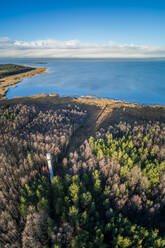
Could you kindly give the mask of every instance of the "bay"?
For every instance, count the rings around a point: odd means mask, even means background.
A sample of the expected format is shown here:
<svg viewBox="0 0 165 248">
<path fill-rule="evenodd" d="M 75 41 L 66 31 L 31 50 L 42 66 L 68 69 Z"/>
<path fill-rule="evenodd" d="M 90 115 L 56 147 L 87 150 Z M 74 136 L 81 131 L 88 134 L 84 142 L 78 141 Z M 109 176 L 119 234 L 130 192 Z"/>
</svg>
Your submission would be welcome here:
<svg viewBox="0 0 165 248">
<path fill-rule="evenodd" d="M 48 73 L 46 74 L 37 75 L 27 79 L 23 79 L 22 82 L 17 84 L 15 89 L 9 87 L 7 98 L 10 99 L 17 96 L 27 96 L 44 93 L 48 94 L 52 93 L 56 94 L 57 93 L 61 96 L 80 96 L 93 95 L 99 98 L 105 98 L 130 102 L 131 103 L 150 105 L 165 105 L 165 59 L 49 59 L 44 58 L 42 59 L 35 59 L 25 58 L 21 59 L 9 58 L 0 58 L 0 63 L 24 64 L 39 67 L 46 67 Z"/>
</svg>

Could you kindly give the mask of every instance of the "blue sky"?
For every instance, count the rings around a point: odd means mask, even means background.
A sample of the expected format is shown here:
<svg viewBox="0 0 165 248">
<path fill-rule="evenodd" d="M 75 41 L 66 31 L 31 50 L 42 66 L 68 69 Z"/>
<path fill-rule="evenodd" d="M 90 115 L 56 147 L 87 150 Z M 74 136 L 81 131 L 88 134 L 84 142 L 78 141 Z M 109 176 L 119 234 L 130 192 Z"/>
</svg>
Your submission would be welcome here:
<svg viewBox="0 0 165 248">
<path fill-rule="evenodd" d="M 6 38 L 7 45 L 4 41 L 4 37 L 8 37 L 10 40 L 10 49 L 21 49 L 25 47 L 27 53 L 27 45 L 30 48 L 31 42 L 44 41 L 52 40 L 66 42 L 76 40 L 80 41 L 81 45 L 84 44 L 106 45 L 110 42 L 119 46 L 130 46 L 134 45 L 138 47 L 144 46 L 154 49 L 159 48 L 159 52 L 165 45 L 165 1 L 156 0 L 152 1 L 146 0 L 141 1 L 131 0 L 133 1 L 125 0 L 76 0 L 56 0 L 52 1 L 48 0 L 40 1 L 35 0 L 21 1 L 5 0 L 7 1 L 1 1 L 0 12 L 0 39 L 3 39 L 3 44 L 0 44 L 0 49 L 7 47 L 9 43 Z M 16 48 L 11 46 L 16 41 L 25 42 L 29 42 L 28 45 L 21 43 L 21 48 L 17 47 L 20 45 L 18 42 Z M 16 54 L 13 50 L 13 56 Z M 153 51 L 156 55 L 156 50 Z"/>
</svg>

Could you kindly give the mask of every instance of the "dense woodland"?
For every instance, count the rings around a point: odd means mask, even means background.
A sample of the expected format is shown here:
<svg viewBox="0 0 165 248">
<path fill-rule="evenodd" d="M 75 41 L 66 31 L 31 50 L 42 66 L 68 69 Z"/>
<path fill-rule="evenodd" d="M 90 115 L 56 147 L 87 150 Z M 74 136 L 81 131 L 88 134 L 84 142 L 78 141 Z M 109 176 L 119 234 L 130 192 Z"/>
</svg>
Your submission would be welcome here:
<svg viewBox="0 0 165 248">
<path fill-rule="evenodd" d="M 0 64 L 0 79 L 4 77 L 16 74 L 27 72 L 32 70 L 35 68 L 29 67 L 23 66 L 23 65 L 7 64 Z"/>
<path fill-rule="evenodd" d="M 73 135 L 88 117 L 86 112 L 79 107 L 69 105 L 57 108 L 50 105 L 31 105 L 18 104 L 10 106 L 0 106 L 0 223 L 0 247 L 22 248 L 91 248 L 95 247 L 102 248 L 112 247 L 116 248 L 133 247 L 138 248 L 165 247 L 165 124 L 155 121 L 139 121 L 132 123 L 126 122 L 114 123 L 105 129 L 101 128 L 96 132 L 95 136 L 85 140 L 75 151 L 68 153 L 67 148 Z M 51 184 L 47 166 L 46 155 L 47 151 L 53 155 L 54 178 Z"/>
</svg>

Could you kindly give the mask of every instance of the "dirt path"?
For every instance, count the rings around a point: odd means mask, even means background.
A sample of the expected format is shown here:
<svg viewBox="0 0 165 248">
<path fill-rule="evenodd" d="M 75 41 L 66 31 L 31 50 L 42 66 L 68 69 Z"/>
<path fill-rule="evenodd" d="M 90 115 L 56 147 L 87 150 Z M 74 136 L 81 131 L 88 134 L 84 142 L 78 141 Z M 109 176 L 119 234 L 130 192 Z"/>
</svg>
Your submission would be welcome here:
<svg viewBox="0 0 165 248">
<path fill-rule="evenodd" d="M 99 115 L 101 114 L 102 110 L 103 109 L 95 108 L 95 110 L 91 108 L 90 110 L 88 107 L 88 116 L 87 118 L 80 128 L 78 128 L 72 136 L 67 150 L 67 154 L 74 151 L 77 148 L 87 139 L 95 134 L 96 130 L 96 123 Z"/>
</svg>

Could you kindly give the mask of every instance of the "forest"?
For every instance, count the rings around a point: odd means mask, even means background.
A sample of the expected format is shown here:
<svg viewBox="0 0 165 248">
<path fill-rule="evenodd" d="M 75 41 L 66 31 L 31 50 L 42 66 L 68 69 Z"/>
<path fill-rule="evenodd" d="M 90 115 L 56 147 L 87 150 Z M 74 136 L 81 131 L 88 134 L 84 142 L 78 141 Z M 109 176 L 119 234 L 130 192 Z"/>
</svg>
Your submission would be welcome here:
<svg viewBox="0 0 165 248">
<path fill-rule="evenodd" d="M 78 129 L 83 126 L 88 117 L 88 112 L 80 106 L 75 104 L 56 107 L 50 104 L 1 104 L 0 109 L 0 214 L 0 248 L 7 248 L 91 248 L 95 247 L 102 248 L 112 247 L 117 248 L 150 248 L 165 247 L 165 122 L 140 120 L 129 122 L 114 122 L 105 127 L 100 127 L 93 136 L 85 139 L 81 145 L 72 152 L 68 152 L 68 148 L 73 137 Z M 46 155 L 47 151 L 53 155 L 53 165 L 54 177 L 51 182 L 47 165 Z"/>
<path fill-rule="evenodd" d="M 34 68 L 27 66 L 29 67 L 27 67 L 23 65 L 7 64 L 0 64 L 0 79 L 2 79 L 4 77 L 17 74 L 27 72 L 33 70 Z"/>
</svg>

